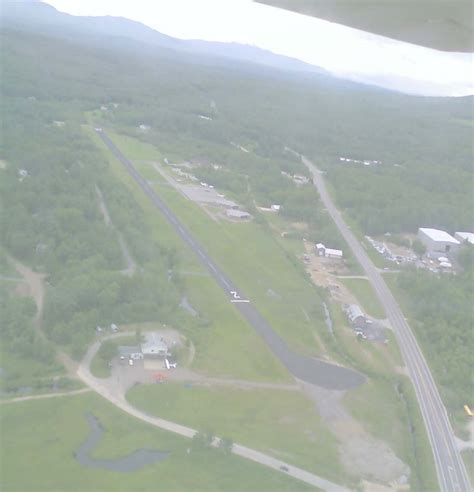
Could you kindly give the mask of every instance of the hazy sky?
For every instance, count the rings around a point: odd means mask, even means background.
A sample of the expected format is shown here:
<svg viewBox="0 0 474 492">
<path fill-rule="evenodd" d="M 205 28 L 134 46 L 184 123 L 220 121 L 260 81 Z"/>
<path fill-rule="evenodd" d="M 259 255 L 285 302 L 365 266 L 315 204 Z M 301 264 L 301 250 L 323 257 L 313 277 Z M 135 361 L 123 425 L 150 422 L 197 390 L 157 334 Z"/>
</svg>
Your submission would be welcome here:
<svg viewBox="0 0 474 492">
<path fill-rule="evenodd" d="M 61 11 L 76 15 L 109 15 L 125 17 L 143 23 L 159 32 L 183 39 L 198 39 L 233 42 L 253 45 L 322 67 L 338 75 L 362 81 L 370 82 L 408 92 L 422 93 L 428 95 L 461 95 L 474 94 L 473 69 L 473 54 L 443 52 L 409 44 L 306 16 L 255 3 L 250 0 L 47 0 L 46 2 Z"/>
</svg>

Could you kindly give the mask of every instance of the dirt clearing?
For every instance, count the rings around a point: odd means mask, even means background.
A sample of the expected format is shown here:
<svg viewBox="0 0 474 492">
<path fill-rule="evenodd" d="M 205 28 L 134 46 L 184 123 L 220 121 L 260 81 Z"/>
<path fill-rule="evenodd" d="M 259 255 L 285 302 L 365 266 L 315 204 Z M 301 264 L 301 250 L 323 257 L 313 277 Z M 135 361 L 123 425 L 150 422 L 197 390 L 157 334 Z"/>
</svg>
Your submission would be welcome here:
<svg viewBox="0 0 474 492">
<path fill-rule="evenodd" d="M 385 442 L 370 435 L 359 422 L 354 419 L 344 407 L 341 401 L 345 393 L 344 391 L 332 391 L 310 385 L 303 384 L 304 389 L 314 402 L 319 413 L 339 442 L 339 451 L 342 463 L 346 470 L 352 475 L 389 484 L 393 482 L 403 482 L 404 478 L 410 476 L 410 469 L 404 462 L 397 457 L 390 447 Z"/>
</svg>

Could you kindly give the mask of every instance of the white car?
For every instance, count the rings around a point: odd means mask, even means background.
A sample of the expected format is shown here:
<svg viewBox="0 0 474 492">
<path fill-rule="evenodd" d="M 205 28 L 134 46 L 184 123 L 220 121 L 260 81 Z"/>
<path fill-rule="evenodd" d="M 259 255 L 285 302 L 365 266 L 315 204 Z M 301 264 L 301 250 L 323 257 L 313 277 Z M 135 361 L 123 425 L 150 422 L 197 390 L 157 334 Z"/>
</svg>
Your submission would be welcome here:
<svg viewBox="0 0 474 492">
<path fill-rule="evenodd" d="M 134 363 L 133 359 L 129 359 L 128 362 L 131 367 L 132 365 L 133 367 Z"/>
</svg>

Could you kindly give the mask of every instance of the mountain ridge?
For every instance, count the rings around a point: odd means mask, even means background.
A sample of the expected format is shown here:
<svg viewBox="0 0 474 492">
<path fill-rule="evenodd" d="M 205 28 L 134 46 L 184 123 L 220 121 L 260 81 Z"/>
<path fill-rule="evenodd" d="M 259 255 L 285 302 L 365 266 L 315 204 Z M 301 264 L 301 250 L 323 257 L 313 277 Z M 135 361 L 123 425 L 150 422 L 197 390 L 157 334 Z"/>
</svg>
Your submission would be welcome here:
<svg viewBox="0 0 474 492">
<path fill-rule="evenodd" d="M 121 17 L 111 16 L 96 17 L 92 16 L 83 17 L 62 13 L 50 5 L 40 2 L 4 2 L 1 14 L 2 24 L 17 28 L 39 28 L 43 33 L 68 35 L 82 33 L 92 35 L 110 36 L 144 43 L 150 46 L 174 50 L 190 55 L 221 58 L 230 61 L 250 63 L 275 69 L 302 73 L 332 75 L 324 69 L 314 66 L 293 58 L 281 55 L 247 44 L 204 41 L 195 39 L 183 40 L 166 35 L 147 26 L 140 22 Z"/>
</svg>

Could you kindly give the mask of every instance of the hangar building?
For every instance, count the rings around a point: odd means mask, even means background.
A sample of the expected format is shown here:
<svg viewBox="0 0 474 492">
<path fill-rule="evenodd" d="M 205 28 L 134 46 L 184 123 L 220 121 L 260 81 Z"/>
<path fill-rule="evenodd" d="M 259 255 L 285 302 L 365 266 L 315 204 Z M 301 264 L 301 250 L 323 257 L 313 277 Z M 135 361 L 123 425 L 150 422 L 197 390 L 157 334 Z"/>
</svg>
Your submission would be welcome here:
<svg viewBox="0 0 474 492">
<path fill-rule="evenodd" d="M 367 321 L 365 316 L 363 312 L 359 306 L 354 304 L 348 307 L 347 312 L 348 318 L 351 324 L 356 327 L 358 328 L 362 328 L 366 326 Z"/>
<path fill-rule="evenodd" d="M 435 257 L 439 254 L 445 255 L 451 253 L 455 253 L 460 246 L 460 242 L 445 231 L 428 228 L 419 228 L 418 233 L 418 237 L 422 243 L 426 246 L 428 256 Z"/>
<path fill-rule="evenodd" d="M 474 244 L 474 233 L 470 232 L 456 232 L 454 237 L 462 243 L 466 243 L 465 242 L 472 244 Z"/>
</svg>

